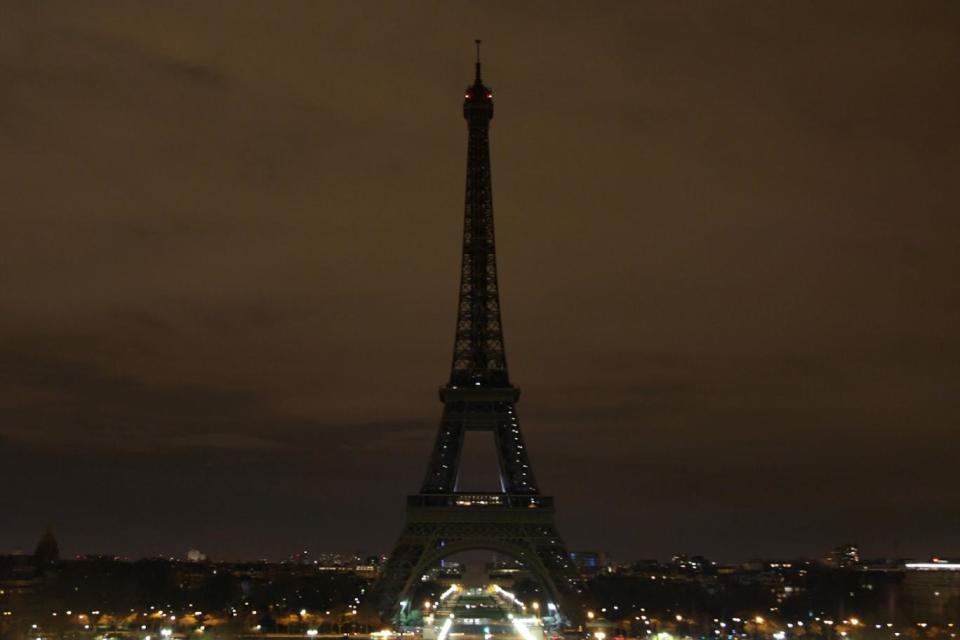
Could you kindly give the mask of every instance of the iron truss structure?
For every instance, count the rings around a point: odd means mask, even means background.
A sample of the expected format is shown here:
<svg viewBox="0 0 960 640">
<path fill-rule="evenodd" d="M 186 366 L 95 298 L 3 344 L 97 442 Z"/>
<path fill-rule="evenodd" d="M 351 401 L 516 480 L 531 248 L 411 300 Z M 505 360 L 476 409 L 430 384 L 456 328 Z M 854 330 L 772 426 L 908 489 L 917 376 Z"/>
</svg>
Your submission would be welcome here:
<svg viewBox="0 0 960 640">
<path fill-rule="evenodd" d="M 515 406 L 520 391 L 509 382 L 502 329 L 496 263 L 488 126 L 493 116 L 493 91 L 482 83 L 478 56 L 474 83 L 465 90 L 463 113 L 469 128 L 465 211 L 460 288 L 452 366 L 448 384 L 439 389 L 444 407 L 440 427 L 420 493 L 407 497 L 406 524 L 373 591 L 374 602 L 383 617 L 396 619 L 409 604 L 415 585 L 428 570 L 444 558 L 466 550 L 487 549 L 521 560 L 538 580 L 546 596 L 562 611 L 563 600 L 580 589 L 580 579 L 554 523 L 554 499 L 541 495 L 525 447 Z M 466 431 L 488 431 L 494 434 L 499 466 L 500 492 L 484 493 L 458 492 L 457 481 L 464 438 Z"/>
</svg>

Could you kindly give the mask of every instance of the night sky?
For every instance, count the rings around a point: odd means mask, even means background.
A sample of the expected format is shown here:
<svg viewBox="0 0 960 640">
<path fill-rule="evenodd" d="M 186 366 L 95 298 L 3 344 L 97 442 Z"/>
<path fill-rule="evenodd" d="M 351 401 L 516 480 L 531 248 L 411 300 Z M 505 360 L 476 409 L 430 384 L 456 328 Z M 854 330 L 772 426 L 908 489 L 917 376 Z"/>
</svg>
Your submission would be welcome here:
<svg viewBox="0 0 960 640">
<path fill-rule="evenodd" d="M 504 325 L 512 380 L 524 391 L 518 407 L 539 484 L 558 499 L 560 529 L 572 549 L 602 549 L 624 559 L 699 552 L 725 561 L 760 556 L 822 555 L 837 543 L 859 541 L 866 556 L 960 554 L 960 483 L 957 479 L 960 415 L 960 3 L 800 2 L 493 3 L 5 1 L 0 8 L 0 550 L 31 549 L 49 522 L 66 553 L 173 554 L 197 547 L 218 559 L 280 557 L 299 549 L 387 551 L 401 528 L 404 496 L 420 486 L 442 407 L 435 392 L 449 373 L 456 306 L 466 147 L 461 90 L 472 80 L 473 38 L 484 38 L 484 78 L 496 93 L 491 142 Z"/>
</svg>

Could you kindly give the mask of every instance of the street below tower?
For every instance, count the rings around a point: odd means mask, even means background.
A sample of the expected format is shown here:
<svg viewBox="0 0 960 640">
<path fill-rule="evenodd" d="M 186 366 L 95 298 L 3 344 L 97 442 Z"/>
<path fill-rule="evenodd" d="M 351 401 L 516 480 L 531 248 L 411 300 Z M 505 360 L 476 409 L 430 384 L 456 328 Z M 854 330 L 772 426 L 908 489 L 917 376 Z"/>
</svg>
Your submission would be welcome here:
<svg viewBox="0 0 960 640">
<path fill-rule="evenodd" d="M 528 604 L 517 599 L 515 595 L 495 584 L 491 584 L 481 587 L 464 587 L 460 585 L 453 585 L 446 590 L 437 603 L 425 602 L 424 607 L 429 612 L 424 618 L 422 636 L 424 640 L 491 640 L 495 639 L 514 640 L 541 640 L 550 636 L 549 631 L 554 621 L 549 617 L 541 617 L 539 603 Z"/>
</svg>

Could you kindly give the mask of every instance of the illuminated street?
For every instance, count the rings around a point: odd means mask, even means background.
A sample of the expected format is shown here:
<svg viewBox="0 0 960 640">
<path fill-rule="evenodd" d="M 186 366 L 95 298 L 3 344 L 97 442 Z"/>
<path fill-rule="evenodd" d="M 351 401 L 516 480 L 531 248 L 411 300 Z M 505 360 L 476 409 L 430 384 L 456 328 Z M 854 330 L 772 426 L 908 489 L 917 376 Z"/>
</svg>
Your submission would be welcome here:
<svg viewBox="0 0 960 640">
<path fill-rule="evenodd" d="M 423 632 L 424 640 L 448 640 L 452 638 L 478 639 L 489 640 L 494 637 L 521 640 L 544 640 L 545 621 L 538 615 L 539 605 L 529 607 L 515 598 L 512 594 L 494 585 L 489 585 L 483 588 L 465 588 L 457 586 L 450 587 L 436 604 L 431 606 L 432 613 L 426 617 Z"/>
</svg>

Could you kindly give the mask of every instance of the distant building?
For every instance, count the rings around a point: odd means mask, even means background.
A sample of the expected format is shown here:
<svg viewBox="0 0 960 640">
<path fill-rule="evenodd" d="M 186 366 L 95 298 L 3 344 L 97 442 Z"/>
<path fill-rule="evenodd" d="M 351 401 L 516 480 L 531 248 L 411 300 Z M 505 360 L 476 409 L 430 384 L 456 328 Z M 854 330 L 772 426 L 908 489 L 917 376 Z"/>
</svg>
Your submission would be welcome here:
<svg viewBox="0 0 960 640">
<path fill-rule="evenodd" d="M 186 553 L 186 558 L 188 562 L 198 563 L 207 562 L 209 557 L 204 553 L 197 549 L 191 549 Z"/>
<path fill-rule="evenodd" d="M 43 577 L 38 570 L 35 560 L 30 556 L 18 554 L 7 556 L 0 556 L 0 595 L 11 596 L 31 595 L 38 591 L 43 582 Z"/>
<path fill-rule="evenodd" d="M 463 563 L 449 560 L 442 560 L 439 565 L 430 569 L 426 575 L 431 579 L 440 582 L 454 582 L 458 581 L 463 577 L 465 566 Z"/>
<path fill-rule="evenodd" d="M 684 554 L 677 554 L 672 557 L 671 562 L 674 569 L 685 572 L 700 572 L 717 565 L 701 555 L 690 557 Z"/>
<path fill-rule="evenodd" d="M 830 563 L 839 568 L 852 568 L 861 565 L 859 546 L 854 543 L 849 543 L 838 546 L 831 552 L 830 559 Z"/>
<path fill-rule="evenodd" d="M 309 551 L 305 549 L 299 552 L 290 555 L 289 560 L 291 562 L 303 565 L 309 564 L 311 563 Z"/>
<path fill-rule="evenodd" d="M 33 556 L 37 566 L 41 568 L 56 564 L 60 561 L 59 547 L 55 537 L 49 527 L 37 544 Z"/>
<path fill-rule="evenodd" d="M 610 558 L 605 552 L 589 551 L 572 551 L 570 556 L 574 563 L 580 571 L 588 573 L 602 570 L 610 564 Z"/>
</svg>

